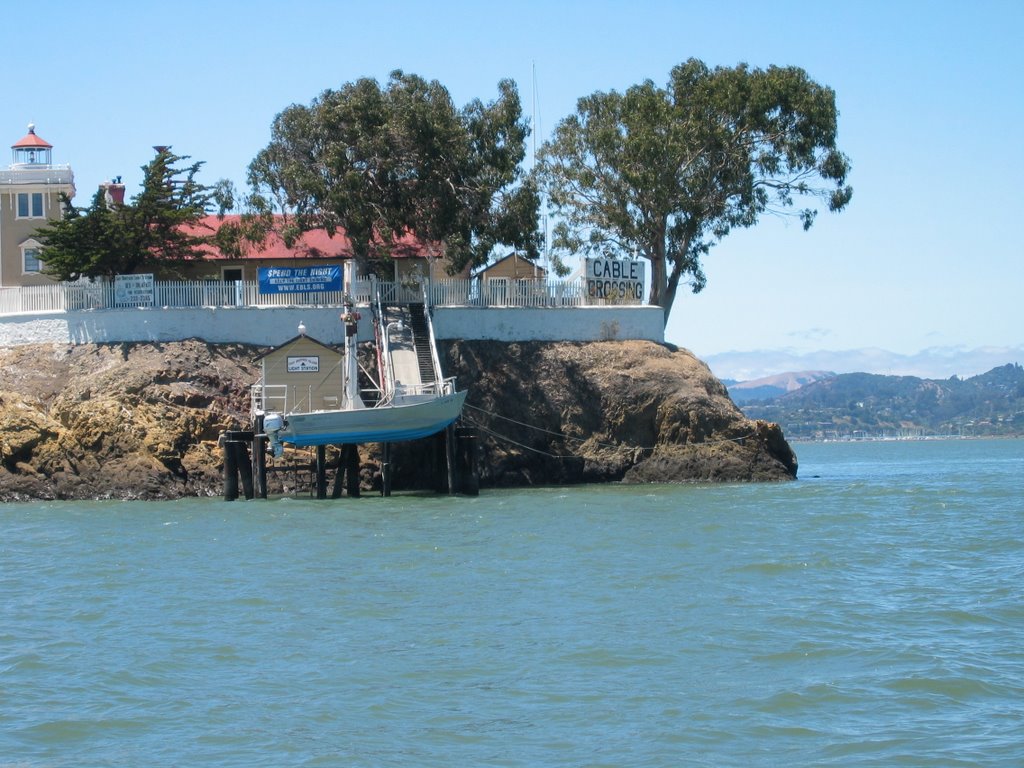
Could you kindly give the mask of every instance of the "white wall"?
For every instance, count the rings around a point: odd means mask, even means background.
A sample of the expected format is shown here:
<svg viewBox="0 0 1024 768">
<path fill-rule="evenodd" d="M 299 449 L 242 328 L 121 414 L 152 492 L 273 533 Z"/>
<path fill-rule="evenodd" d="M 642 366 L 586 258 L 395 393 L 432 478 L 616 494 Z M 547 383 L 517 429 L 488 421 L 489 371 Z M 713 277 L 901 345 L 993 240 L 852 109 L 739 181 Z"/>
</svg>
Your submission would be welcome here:
<svg viewBox="0 0 1024 768">
<path fill-rule="evenodd" d="M 246 343 L 273 347 L 297 336 L 299 322 L 304 323 L 310 336 L 325 343 L 338 344 L 344 341 L 339 308 L 248 308 L 146 309 L 128 310 L 93 310 L 58 313 L 25 313 L 0 317 L 0 347 L 39 343 L 79 344 L 142 341 L 170 341 L 197 338 L 213 343 Z M 662 312 L 658 307 L 586 307 L 553 309 L 438 307 L 433 313 L 436 338 L 511 341 L 590 341 L 616 339 L 664 340 Z M 363 308 L 359 336 L 362 341 L 373 338 L 368 309 Z"/>
<path fill-rule="evenodd" d="M 626 307 L 523 308 L 489 308 L 453 307 L 435 308 L 433 318 L 436 337 L 440 339 L 519 341 L 589 341 L 639 339 L 664 342 L 664 313 L 660 307 L 632 306 Z"/>
<path fill-rule="evenodd" d="M 343 331 L 339 320 L 340 308 L 204 308 L 182 309 L 144 308 L 132 310 L 95 310 L 58 313 L 9 315 L 0 318 L 0 347 L 42 342 L 81 344 L 132 341 L 171 341 L 196 338 L 215 343 L 236 342 L 275 346 L 297 336 L 300 321 L 306 325 L 308 335 L 325 343 L 343 343 Z M 370 323 L 364 319 L 366 330 L 370 334 Z"/>
</svg>

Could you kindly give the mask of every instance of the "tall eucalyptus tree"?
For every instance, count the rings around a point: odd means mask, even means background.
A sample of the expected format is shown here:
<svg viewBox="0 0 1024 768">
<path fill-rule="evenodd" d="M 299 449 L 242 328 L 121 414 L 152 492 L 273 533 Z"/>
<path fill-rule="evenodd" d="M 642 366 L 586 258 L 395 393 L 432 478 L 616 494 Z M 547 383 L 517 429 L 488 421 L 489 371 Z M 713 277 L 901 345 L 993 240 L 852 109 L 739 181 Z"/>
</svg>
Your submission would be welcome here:
<svg viewBox="0 0 1024 768">
<path fill-rule="evenodd" d="M 576 113 L 562 120 L 540 152 L 536 175 L 559 221 L 553 233 L 556 253 L 586 253 L 643 257 L 651 262 L 650 304 L 663 307 L 666 322 L 683 277 L 697 293 L 707 282 L 700 258 L 735 227 L 752 227 L 764 212 L 796 213 L 808 229 L 817 214 L 815 207 L 792 208 L 799 197 L 840 212 L 850 201 L 853 189 L 846 182 L 850 162 L 836 147 L 838 115 L 834 91 L 811 80 L 803 70 L 792 66 L 751 69 L 746 64 L 712 69 L 694 58 L 673 68 L 665 89 L 648 80 L 623 92 L 598 92 L 579 100 Z"/>
<path fill-rule="evenodd" d="M 498 98 L 487 105 L 477 100 L 458 110 L 444 85 L 395 70 L 384 87 L 369 77 L 324 92 L 308 105 L 291 105 L 273 120 L 271 142 L 256 156 L 249 168 L 249 183 L 269 204 L 264 209 L 288 214 L 287 240 L 306 230 L 323 227 L 332 234 L 342 228 L 351 240 L 356 257 L 363 262 L 387 254 L 405 234 L 442 247 L 454 268 L 485 263 L 495 246 L 502 244 L 536 256 L 540 244 L 536 221 L 540 201 L 534 186 L 521 169 L 529 127 L 524 119 L 516 86 L 510 79 L 498 83 Z"/>
</svg>

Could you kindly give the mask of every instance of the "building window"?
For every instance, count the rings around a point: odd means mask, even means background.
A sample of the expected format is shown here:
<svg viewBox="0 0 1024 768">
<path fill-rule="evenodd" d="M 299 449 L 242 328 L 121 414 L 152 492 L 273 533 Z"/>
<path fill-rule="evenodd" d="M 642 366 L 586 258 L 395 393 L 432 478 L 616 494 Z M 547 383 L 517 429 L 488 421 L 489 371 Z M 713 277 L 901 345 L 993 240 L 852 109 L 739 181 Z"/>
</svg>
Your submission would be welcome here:
<svg viewBox="0 0 1024 768">
<path fill-rule="evenodd" d="M 24 273 L 38 273 L 41 271 L 42 263 L 39 258 L 39 250 L 32 248 L 24 250 Z"/>
<path fill-rule="evenodd" d="M 43 193 L 37 192 L 29 193 L 25 192 L 17 193 L 17 218 L 44 218 Z"/>
<path fill-rule="evenodd" d="M 26 243 L 21 246 L 23 265 L 23 272 L 26 274 L 39 274 L 42 270 L 44 263 L 40 258 L 40 245 L 33 240 Z"/>
</svg>

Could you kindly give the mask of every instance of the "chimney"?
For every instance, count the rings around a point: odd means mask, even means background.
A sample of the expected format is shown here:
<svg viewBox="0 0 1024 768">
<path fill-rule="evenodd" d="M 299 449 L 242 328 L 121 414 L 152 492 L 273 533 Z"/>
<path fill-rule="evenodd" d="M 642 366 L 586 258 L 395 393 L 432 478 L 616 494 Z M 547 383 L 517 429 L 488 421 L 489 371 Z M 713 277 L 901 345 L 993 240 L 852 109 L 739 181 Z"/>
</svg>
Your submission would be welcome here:
<svg viewBox="0 0 1024 768">
<path fill-rule="evenodd" d="M 114 181 L 107 181 L 103 182 L 99 185 L 100 189 L 104 193 L 104 197 L 107 207 L 120 206 L 124 205 L 125 187 L 120 177 L 116 177 Z"/>
</svg>

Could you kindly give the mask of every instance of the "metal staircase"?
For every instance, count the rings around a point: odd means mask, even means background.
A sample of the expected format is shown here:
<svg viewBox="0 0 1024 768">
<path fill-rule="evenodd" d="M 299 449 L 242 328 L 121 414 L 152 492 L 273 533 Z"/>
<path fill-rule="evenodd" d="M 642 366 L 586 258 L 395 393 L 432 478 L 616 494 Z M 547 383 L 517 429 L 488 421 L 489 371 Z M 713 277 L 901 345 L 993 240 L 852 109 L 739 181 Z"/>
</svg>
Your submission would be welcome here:
<svg viewBox="0 0 1024 768">
<path fill-rule="evenodd" d="M 422 384 L 433 384 L 437 382 L 439 377 L 434 365 L 425 313 L 426 309 L 424 304 L 408 304 L 409 324 L 412 330 L 414 346 L 419 368 Z"/>
<path fill-rule="evenodd" d="M 392 374 L 398 382 L 407 387 L 412 387 L 417 391 L 432 390 L 442 382 L 435 359 L 430 337 L 431 331 L 424 304 L 420 303 L 382 305 L 380 309 L 381 332 L 391 334 L 388 338 L 389 363 L 392 367 Z M 402 330 L 397 330 L 400 322 Z"/>
</svg>

